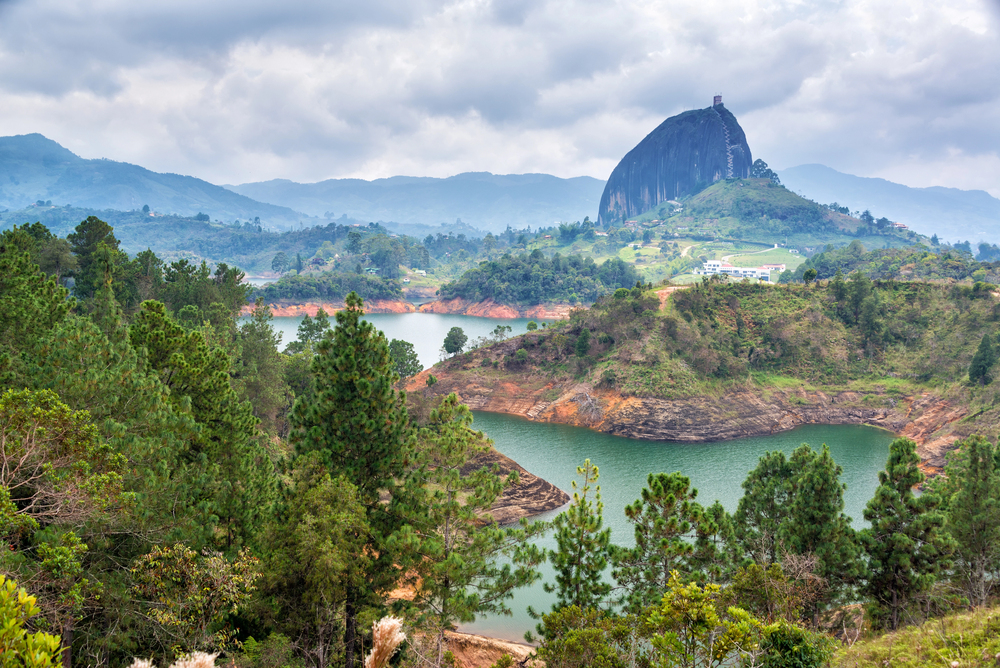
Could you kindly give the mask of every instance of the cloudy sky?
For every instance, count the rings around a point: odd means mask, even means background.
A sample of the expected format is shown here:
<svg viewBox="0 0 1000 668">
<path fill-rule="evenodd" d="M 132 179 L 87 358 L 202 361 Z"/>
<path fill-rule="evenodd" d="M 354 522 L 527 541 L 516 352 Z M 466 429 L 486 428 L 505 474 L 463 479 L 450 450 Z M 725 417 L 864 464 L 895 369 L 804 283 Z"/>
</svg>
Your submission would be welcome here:
<svg viewBox="0 0 1000 668">
<path fill-rule="evenodd" d="M 87 158 L 105 157 L 228 184 L 282 177 L 305 182 L 335 177 L 374 178 L 399 174 L 445 176 L 465 171 L 538 172 L 605 179 L 623 154 L 665 118 L 690 108 L 708 107 L 717 92 L 745 129 L 753 154 L 779 169 L 813 161 L 862 176 L 879 176 L 914 186 L 943 185 L 1000 193 L 1000 0 L 341 0 L 261 1 L 257 0 L 0 0 L 0 135 L 40 132 Z"/>
</svg>

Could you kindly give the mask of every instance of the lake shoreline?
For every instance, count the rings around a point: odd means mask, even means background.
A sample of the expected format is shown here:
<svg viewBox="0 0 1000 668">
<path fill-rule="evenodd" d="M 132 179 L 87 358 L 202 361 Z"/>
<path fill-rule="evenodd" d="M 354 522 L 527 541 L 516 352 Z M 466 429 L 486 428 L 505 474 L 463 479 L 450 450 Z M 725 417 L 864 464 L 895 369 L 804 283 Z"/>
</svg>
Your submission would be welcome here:
<svg viewBox="0 0 1000 668">
<path fill-rule="evenodd" d="M 572 309 L 578 307 L 570 304 L 542 304 L 525 307 L 498 303 L 490 299 L 477 302 L 460 298 L 429 302 L 421 305 L 418 310 L 423 313 L 448 314 L 507 319 L 526 318 L 549 320 L 567 319 Z"/>
<path fill-rule="evenodd" d="M 509 414 L 532 420 L 579 426 L 614 435 L 643 440 L 695 443 L 715 442 L 785 432 L 802 425 L 866 425 L 880 428 L 916 441 L 923 471 L 931 476 L 942 472 L 946 455 L 956 440 L 966 435 L 951 427 L 967 416 L 968 410 L 931 393 L 902 397 L 873 391 L 864 395 L 848 389 L 826 391 L 765 387 L 734 390 L 719 397 L 701 396 L 672 399 L 626 396 L 616 391 L 570 380 L 563 382 L 522 374 L 518 376 L 469 368 L 459 375 L 437 366 L 414 377 L 407 384 L 407 390 L 423 388 L 432 370 L 438 382 L 432 387 L 435 394 L 455 393 L 473 410 Z"/>
<path fill-rule="evenodd" d="M 297 317 L 307 315 L 314 318 L 321 307 L 328 315 L 343 310 L 346 306 L 343 301 L 310 301 L 304 302 L 291 301 L 287 302 L 276 302 L 267 304 L 274 317 Z M 415 313 L 418 309 L 412 302 L 401 300 L 374 300 L 366 301 L 364 305 L 364 311 L 371 314 L 402 313 Z M 251 314 L 254 308 L 254 304 L 247 304 L 241 309 L 240 316 L 247 316 Z"/>
<path fill-rule="evenodd" d="M 422 313 L 479 317 L 499 319 L 521 319 L 525 318 L 551 321 L 568 318 L 571 310 L 578 307 L 568 304 L 544 304 L 527 307 L 523 307 L 497 303 L 490 299 L 478 303 L 460 299 L 428 301 L 416 303 L 407 298 L 395 300 L 365 300 L 364 311 L 371 314 L 404 313 Z M 320 308 L 329 314 L 345 309 L 344 301 L 319 301 L 280 301 L 267 304 L 275 317 L 296 317 L 306 315 L 314 317 Z M 246 316 L 252 313 L 254 304 L 247 304 L 241 309 L 240 316 Z"/>
</svg>

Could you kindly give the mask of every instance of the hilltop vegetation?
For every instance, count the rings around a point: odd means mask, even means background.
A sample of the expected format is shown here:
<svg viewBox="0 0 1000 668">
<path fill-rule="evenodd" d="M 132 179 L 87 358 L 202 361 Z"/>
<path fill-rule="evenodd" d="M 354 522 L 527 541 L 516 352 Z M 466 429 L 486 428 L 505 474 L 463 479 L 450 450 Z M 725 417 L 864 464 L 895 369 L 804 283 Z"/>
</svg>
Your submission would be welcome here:
<svg viewBox="0 0 1000 668">
<path fill-rule="evenodd" d="M 884 405 L 892 396 L 932 391 L 970 406 L 978 425 L 1000 424 L 1000 411 L 993 404 L 1000 386 L 969 381 L 970 366 L 982 340 L 997 343 L 995 329 L 1000 317 L 1000 305 L 984 283 L 976 286 L 872 280 L 857 272 L 845 280 L 838 277 L 821 285 L 770 285 L 709 279 L 674 293 L 663 308 L 649 285 L 619 291 L 598 301 L 592 308 L 575 310 L 567 322 L 521 336 L 504 347 L 508 352 L 498 356 L 490 347 L 445 362 L 459 377 L 479 367 L 479 358 L 498 362 L 500 374 L 530 374 L 536 382 L 572 383 L 581 382 L 613 389 L 626 396 L 669 398 L 725 396 L 725 392 L 771 386 L 811 388 L 834 392 L 850 388 L 868 396 L 872 406 Z M 959 433 L 971 433 L 972 424 L 959 428 Z"/>
<path fill-rule="evenodd" d="M 531 254 L 505 255 L 497 260 L 483 263 L 478 267 L 466 271 L 459 280 L 445 284 L 440 290 L 439 295 L 445 299 L 458 297 L 475 301 L 490 299 L 502 304 L 533 305 L 549 302 L 557 302 L 575 304 L 581 301 L 588 303 L 620 287 L 633 285 L 639 278 L 635 269 L 618 258 L 607 260 L 599 266 L 591 259 L 575 255 L 564 258 L 556 252 L 550 260 L 537 248 Z"/>
<path fill-rule="evenodd" d="M 894 230 L 891 225 L 876 226 L 842 212 L 803 198 L 769 179 L 721 180 L 678 204 L 666 203 L 635 218 L 641 222 L 658 221 L 671 232 L 682 232 L 686 235 L 719 237 L 768 243 L 786 244 L 791 247 L 820 246 L 826 244 L 845 245 L 856 237 L 877 235 L 881 244 L 904 246 L 919 240 L 919 236 L 909 230 Z"/>
<path fill-rule="evenodd" d="M 873 279 L 918 280 L 939 280 L 946 279 L 1000 284 L 1000 262 L 994 253 L 993 248 L 984 244 L 980 250 L 980 261 L 974 260 L 968 247 L 961 251 L 958 247 L 917 245 L 904 248 L 878 249 L 867 251 L 861 241 L 855 240 L 846 247 L 836 249 L 828 248 L 812 257 L 789 274 L 788 280 L 802 280 L 803 273 L 810 269 L 816 270 L 818 279 L 832 279 L 838 271 L 845 276 L 857 270 Z"/>
<path fill-rule="evenodd" d="M 366 300 L 403 300 L 403 293 L 398 281 L 385 279 L 367 274 L 351 272 L 324 272 L 319 274 L 299 275 L 281 278 L 276 282 L 267 284 L 255 291 L 254 295 L 271 304 L 286 301 L 294 302 L 323 301 L 342 302 L 350 292 L 354 292 Z"/>
</svg>

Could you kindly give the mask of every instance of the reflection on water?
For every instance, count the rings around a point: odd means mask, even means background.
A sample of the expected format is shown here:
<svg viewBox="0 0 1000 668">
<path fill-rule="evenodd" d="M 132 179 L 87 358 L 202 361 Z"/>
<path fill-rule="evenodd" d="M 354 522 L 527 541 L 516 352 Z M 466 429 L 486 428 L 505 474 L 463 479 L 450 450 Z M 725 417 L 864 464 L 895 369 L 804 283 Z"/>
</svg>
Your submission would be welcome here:
<svg viewBox="0 0 1000 668">
<path fill-rule="evenodd" d="M 824 442 L 828 445 L 836 462 L 843 467 L 842 481 L 846 483 L 845 512 L 854 519 L 854 528 L 863 527 L 862 510 L 878 485 L 878 471 L 884 468 L 893 434 L 875 428 L 849 425 L 807 426 L 775 435 L 704 444 L 672 443 L 634 440 L 570 426 L 535 422 L 507 415 L 476 412 L 474 426 L 490 435 L 499 450 L 533 473 L 568 491 L 576 470 L 587 458 L 599 467 L 605 526 L 612 528 L 612 542 L 625 545 L 632 544 L 632 529 L 624 515 L 624 507 L 638 499 L 649 473 L 679 471 L 690 478 L 702 505 L 709 505 L 718 499 L 729 512 L 734 511 L 742 494 L 741 482 L 766 451 L 781 450 L 788 454 L 805 441 L 817 450 Z M 535 628 L 526 611 L 528 604 L 540 611 L 547 611 L 555 600 L 554 596 L 543 592 L 540 583 L 531 589 L 519 591 L 510 605 L 514 616 L 485 618 L 461 627 L 463 631 L 512 640 L 523 640 L 524 631 Z M 555 548 L 551 534 L 538 543 L 544 547 Z M 555 582 L 552 571 L 545 567 L 543 581 Z M 553 511 L 539 518 L 551 520 L 559 511 Z"/>
</svg>

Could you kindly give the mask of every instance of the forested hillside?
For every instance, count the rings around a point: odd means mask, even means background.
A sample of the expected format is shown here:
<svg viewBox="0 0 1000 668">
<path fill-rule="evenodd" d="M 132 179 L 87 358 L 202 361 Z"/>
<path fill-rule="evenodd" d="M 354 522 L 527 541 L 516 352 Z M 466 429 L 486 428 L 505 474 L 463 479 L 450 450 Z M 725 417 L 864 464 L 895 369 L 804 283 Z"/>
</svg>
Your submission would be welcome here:
<svg viewBox="0 0 1000 668">
<path fill-rule="evenodd" d="M 449 630 L 477 615 L 503 613 L 514 589 L 538 584 L 543 560 L 553 565 L 554 609 L 539 611 L 538 655 L 549 667 L 679 665 L 693 657 L 720 664 L 817 666 L 885 653 L 874 645 L 834 654 L 837 638 L 879 633 L 993 600 L 998 549 L 999 455 L 991 441 L 970 435 L 949 464 L 948 474 L 915 495 L 922 478 L 913 441 L 897 438 L 860 532 L 846 522 L 838 467 L 825 447 L 767 454 L 743 482 L 744 496 L 735 513 L 696 501 L 696 479 L 653 471 L 627 513 L 636 530 L 634 544 L 612 545 L 602 526 L 597 467 L 583 461 L 573 503 L 551 522 L 498 527 L 489 511 L 519 479 L 480 465 L 490 446 L 454 393 L 435 398 L 433 379 L 408 398 L 396 390 L 397 369 L 408 369 L 405 342 L 387 342 L 363 316 L 361 297 L 349 293 L 333 327 L 324 314 L 302 323 L 299 344 L 282 354 L 267 306 L 258 301 L 251 319 L 236 322 L 249 293 L 238 269 L 164 261 L 149 251 L 130 259 L 107 223 L 90 217 L 62 239 L 37 223 L 0 234 L 0 538 L 0 613 L 11 648 L 34 648 L 37 664 L 128 666 L 136 656 L 168 661 L 193 651 L 222 652 L 218 660 L 234 666 L 360 666 L 376 640 L 371 623 L 395 613 L 407 632 L 394 665 L 449 667 Z M 515 378 L 537 372 L 594 378 L 625 393 L 719 391 L 739 383 L 880 383 L 901 391 L 950 387 L 980 411 L 971 425 L 993 424 L 996 301 L 988 288 L 869 281 L 857 273 L 845 281 L 782 287 L 711 282 L 676 293 L 665 311 L 650 284 L 619 289 L 565 324 L 491 346 L 452 360 L 445 365 Z M 963 647 L 981 654 L 989 647 L 989 621 L 968 623 Z M 555 549 L 537 548 L 539 533 L 555 531 Z M 76 279 L 73 298 L 60 283 L 71 271 Z"/>
<path fill-rule="evenodd" d="M 574 304 L 578 302 L 591 303 L 599 297 L 620 287 L 633 285 L 639 279 L 635 269 L 618 258 L 610 259 L 598 266 L 593 259 L 574 255 L 563 258 L 557 251 L 550 260 L 538 249 L 529 254 L 505 255 L 496 260 L 481 263 L 479 267 L 469 269 L 457 280 L 442 286 L 440 296 L 445 299 L 460 298 L 476 301 L 491 299 L 499 303 L 517 305 L 533 305 L 551 302 L 557 302 Z"/>
<path fill-rule="evenodd" d="M 915 390 L 923 384 L 953 384 L 968 376 L 970 365 L 982 339 L 996 345 L 996 323 L 1000 321 L 1000 308 L 989 284 L 954 285 L 869 279 L 857 271 L 846 278 L 838 275 L 827 282 L 782 286 L 708 279 L 689 288 L 675 291 L 662 309 L 658 294 L 648 285 L 619 290 L 599 300 L 592 308 L 575 310 L 569 321 L 516 339 L 525 354 L 520 364 L 511 363 L 510 372 L 526 369 L 556 376 L 567 374 L 635 396 L 679 397 L 706 394 L 717 396 L 722 390 L 717 381 L 736 384 L 763 382 L 777 375 L 798 383 L 826 386 L 853 383 L 860 387 L 879 384 Z M 988 406 L 996 390 L 976 383 L 969 390 Z M 450 363 L 458 369 L 465 363 L 457 357 Z"/>
</svg>

